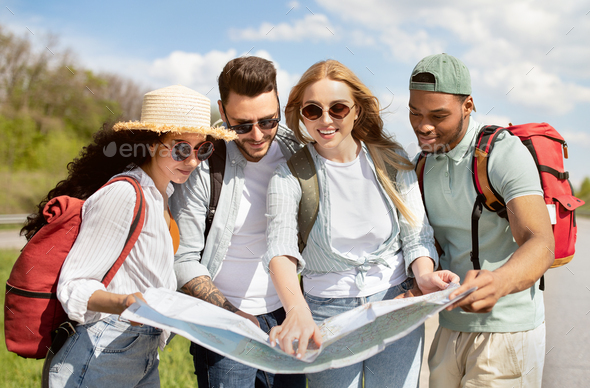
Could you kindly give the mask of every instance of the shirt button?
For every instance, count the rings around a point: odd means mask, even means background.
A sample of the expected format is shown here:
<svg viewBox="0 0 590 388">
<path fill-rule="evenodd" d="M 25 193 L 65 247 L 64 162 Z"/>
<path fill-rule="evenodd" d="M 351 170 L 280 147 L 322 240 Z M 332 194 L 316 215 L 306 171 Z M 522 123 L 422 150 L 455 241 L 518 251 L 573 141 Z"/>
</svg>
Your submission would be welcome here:
<svg viewBox="0 0 590 388">
<path fill-rule="evenodd" d="M 445 177 L 448 177 L 449 175 L 447 171 L 445 174 Z"/>
<path fill-rule="evenodd" d="M 237 164 L 236 163 L 235 160 L 232 160 L 231 163 L 233 165 Z"/>
</svg>

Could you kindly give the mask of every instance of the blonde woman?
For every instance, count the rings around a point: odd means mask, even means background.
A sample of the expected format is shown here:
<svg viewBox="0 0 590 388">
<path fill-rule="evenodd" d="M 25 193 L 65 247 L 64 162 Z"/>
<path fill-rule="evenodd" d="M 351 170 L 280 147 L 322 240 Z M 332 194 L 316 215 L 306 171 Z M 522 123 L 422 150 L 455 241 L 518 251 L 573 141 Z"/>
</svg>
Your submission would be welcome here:
<svg viewBox="0 0 590 388">
<path fill-rule="evenodd" d="M 310 151 L 317 174 L 320 196 L 319 213 L 302 254 L 297 249 L 297 212 L 302 193 L 300 186 L 286 164 L 279 165 L 269 185 L 267 199 L 269 222 L 265 262 L 287 314 L 283 324 L 272 329 L 270 339 L 292 354 L 294 339 L 299 341 L 297 356 L 303 356 L 310 339 L 320 346 L 321 338 L 317 324 L 325 319 L 352 309 L 368 302 L 392 299 L 410 289 L 415 281 L 423 293 L 444 289 L 451 280 L 458 281 L 457 277 L 449 272 L 433 272 L 438 264 L 432 229 L 427 221 L 413 167 L 401 146 L 385 133 L 377 99 L 352 71 L 334 59 L 316 63 L 306 71 L 299 82 L 291 91 L 286 109 L 287 124 Z M 361 387 L 364 378 L 364 387 L 417 387 L 423 350 L 424 328 L 421 327 L 367 360 L 350 366 L 308 375 L 309 387 Z M 395 184 L 388 175 L 386 163 L 396 169 Z M 298 271 L 302 274 L 305 297 L 301 291 L 297 277 Z M 307 135 L 300 128 L 301 121 L 307 130 Z"/>
</svg>

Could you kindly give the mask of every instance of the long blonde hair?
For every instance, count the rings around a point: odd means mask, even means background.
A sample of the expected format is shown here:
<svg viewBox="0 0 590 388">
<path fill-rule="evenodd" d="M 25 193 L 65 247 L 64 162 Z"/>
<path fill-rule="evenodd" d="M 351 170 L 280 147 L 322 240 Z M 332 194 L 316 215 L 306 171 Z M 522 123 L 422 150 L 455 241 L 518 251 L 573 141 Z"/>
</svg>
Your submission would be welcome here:
<svg viewBox="0 0 590 388">
<path fill-rule="evenodd" d="M 311 137 L 303 132 L 300 125 L 303 121 L 300 111 L 304 93 L 307 87 L 316 82 L 325 78 L 345 83 L 350 88 L 355 105 L 359 110 L 358 117 L 353 126 L 351 134 L 355 140 L 364 141 L 375 165 L 377 175 L 386 192 L 396 207 L 411 225 L 415 225 L 417 220 L 412 212 L 404 202 L 402 197 L 387 174 L 386 163 L 398 170 L 413 170 L 413 164 L 406 158 L 394 151 L 404 148 L 384 132 L 383 120 L 380 115 L 380 105 L 378 100 L 351 70 L 336 60 L 328 60 L 315 63 L 304 73 L 299 81 L 291 90 L 285 112 L 287 126 L 293 131 L 297 139 L 304 144 L 314 141 Z"/>
</svg>

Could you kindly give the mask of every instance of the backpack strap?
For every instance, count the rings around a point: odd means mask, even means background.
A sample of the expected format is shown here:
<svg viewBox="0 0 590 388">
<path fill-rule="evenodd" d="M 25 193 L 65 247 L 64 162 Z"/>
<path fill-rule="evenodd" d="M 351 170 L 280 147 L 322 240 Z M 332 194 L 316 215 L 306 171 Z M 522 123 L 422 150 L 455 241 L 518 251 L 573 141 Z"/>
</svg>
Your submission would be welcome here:
<svg viewBox="0 0 590 388">
<path fill-rule="evenodd" d="M 205 242 L 210 231 L 213 220 L 219 200 L 223 184 L 226 158 L 226 144 L 224 140 L 218 139 L 208 138 L 208 140 L 213 142 L 214 146 L 214 152 L 209 159 L 210 177 L 210 182 L 211 190 L 209 207 L 205 223 L 204 241 Z"/>
<path fill-rule="evenodd" d="M 301 187 L 302 193 L 298 214 L 298 242 L 299 250 L 301 253 L 305 249 L 309 235 L 318 215 L 319 209 L 319 188 L 315 164 L 312 156 L 307 146 L 305 146 L 298 151 L 288 160 L 287 164 L 292 174 L 298 181 Z"/>
<path fill-rule="evenodd" d="M 133 218 L 129 232 L 123 249 L 120 255 L 108 272 L 105 275 L 102 282 L 107 288 L 133 247 L 139 236 L 143 227 L 145 218 L 145 200 L 142 188 L 137 180 L 131 177 L 125 176 L 121 176 L 108 181 L 103 187 L 118 181 L 126 181 L 133 185 L 136 192 L 136 199 Z"/>
<path fill-rule="evenodd" d="M 488 211 L 497 212 L 500 217 L 507 218 L 505 204 L 504 200 L 500 194 L 492 186 L 489 178 L 488 167 L 489 154 L 491 153 L 499 134 L 505 131 L 509 132 L 504 128 L 497 126 L 484 126 L 478 135 L 473 160 L 473 180 L 475 189 L 478 195 L 483 195 L 485 199 L 483 205 Z"/>
<path fill-rule="evenodd" d="M 471 217 L 472 250 L 470 256 L 474 270 L 481 270 L 479 259 L 479 231 L 478 224 L 484 207 L 488 210 L 496 213 L 501 217 L 507 219 L 507 212 L 504 200 L 498 192 L 492 186 L 489 178 L 488 167 L 489 156 L 493 148 L 499 134 L 507 130 L 504 128 L 492 125 L 483 127 L 477 136 L 475 149 L 473 157 L 472 168 L 473 181 L 476 192 L 476 198 Z"/>
</svg>

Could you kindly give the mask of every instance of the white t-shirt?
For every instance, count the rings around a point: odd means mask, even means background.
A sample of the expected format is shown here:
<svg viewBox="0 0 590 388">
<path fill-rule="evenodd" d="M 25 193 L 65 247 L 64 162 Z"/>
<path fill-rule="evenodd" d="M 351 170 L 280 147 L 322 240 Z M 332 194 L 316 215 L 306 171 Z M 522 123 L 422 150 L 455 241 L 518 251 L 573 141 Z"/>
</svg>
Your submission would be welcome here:
<svg viewBox="0 0 590 388">
<path fill-rule="evenodd" d="M 332 249 L 343 256 L 358 259 L 374 252 L 389 238 L 392 232 L 392 218 L 386 204 L 386 200 L 381 193 L 374 173 L 367 159 L 365 152 L 361 151 L 355 160 L 345 163 L 339 163 L 324 159 L 330 197 L 331 241 Z M 365 285 L 362 290 L 357 287 L 355 281 L 357 269 L 318 275 L 309 275 L 305 277 L 305 291 L 313 295 L 323 297 L 354 297 L 367 296 L 382 291 L 400 283 L 406 278 L 403 256 L 400 252 L 394 259 L 388 262 L 392 268 L 381 265 L 372 265 L 365 276 Z"/>
<path fill-rule="evenodd" d="M 282 306 L 279 298 L 269 275 L 265 272 L 261 261 L 266 249 L 266 193 L 270 179 L 278 164 L 285 161 L 284 157 L 277 142 L 273 141 L 267 154 L 258 162 L 248 162 L 244 169 L 244 185 L 232 236 L 227 253 L 216 276 L 213 281 L 216 286 L 233 305 L 249 314 L 258 315 L 274 311 Z"/>
</svg>

